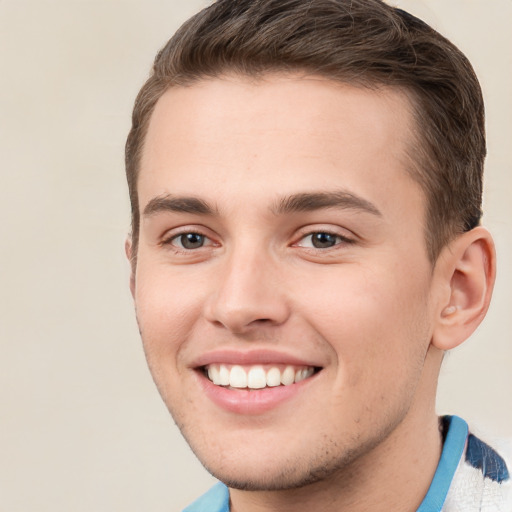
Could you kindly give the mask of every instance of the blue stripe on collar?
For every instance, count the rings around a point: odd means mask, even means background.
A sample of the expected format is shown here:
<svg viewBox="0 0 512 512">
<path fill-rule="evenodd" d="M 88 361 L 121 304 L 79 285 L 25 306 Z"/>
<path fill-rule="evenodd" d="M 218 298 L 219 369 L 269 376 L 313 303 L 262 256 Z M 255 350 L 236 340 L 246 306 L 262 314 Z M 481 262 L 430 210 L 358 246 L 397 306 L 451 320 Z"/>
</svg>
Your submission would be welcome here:
<svg viewBox="0 0 512 512">
<path fill-rule="evenodd" d="M 468 427 L 466 422 L 457 416 L 447 416 L 444 418 L 448 425 L 448 430 L 444 444 L 440 460 L 430 487 L 426 495 L 417 512 L 440 512 L 442 508 L 457 467 L 464 451 L 465 445 L 468 435 Z"/>
<path fill-rule="evenodd" d="M 474 467 L 481 470 L 484 477 L 489 478 L 499 483 L 508 480 L 510 477 L 508 469 L 503 458 L 498 454 L 488 445 L 471 434 L 468 436 L 468 445 L 466 453 L 466 461 Z"/>
</svg>

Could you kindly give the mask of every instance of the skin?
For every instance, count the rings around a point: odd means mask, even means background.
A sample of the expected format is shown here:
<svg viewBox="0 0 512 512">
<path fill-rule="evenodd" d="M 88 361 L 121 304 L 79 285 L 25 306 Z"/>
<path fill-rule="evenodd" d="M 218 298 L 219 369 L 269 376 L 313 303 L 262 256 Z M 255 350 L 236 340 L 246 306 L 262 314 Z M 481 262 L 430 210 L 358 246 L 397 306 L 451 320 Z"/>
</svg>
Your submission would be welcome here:
<svg viewBox="0 0 512 512">
<path fill-rule="evenodd" d="M 460 238 L 444 251 L 434 267 L 428 259 L 424 237 L 425 196 L 407 172 L 406 152 L 414 129 L 408 99 L 398 91 L 360 89 L 316 77 L 270 75 L 258 81 L 228 75 L 168 90 L 157 103 L 149 126 L 138 185 L 141 214 L 140 241 L 131 286 L 147 360 L 158 390 L 190 446 L 209 471 L 231 487 L 231 507 L 234 512 L 265 510 L 416 510 L 427 491 L 440 455 L 441 443 L 434 406 L 436 385 L 443 350 L 462 341 L 485 313 L 493 280 L 493 255 L 490 237 L 482 230 Z M 261 349 L 299 358 L 322 369 L 291 398 L 259 414 L 246 414 L 222 409 L 205 394 L 197 364 L 204 354 L 221 349 L 248 354 Z M 339 204 L 302 211 L 283 207 L 290 195 L 338 193 Z M 179 211 L 169 198 L 197 198 L 210 209 Z M 314 247 L 312 233 L 329 233 L 330 247 Z M 201 234 L 198 245 L 188 249 L 182 246 L 184 233 Z M 460 262 L 481 270 L 472 282 Z M 478 300 L 471 317 L 461 317 Z"/>
</svg>

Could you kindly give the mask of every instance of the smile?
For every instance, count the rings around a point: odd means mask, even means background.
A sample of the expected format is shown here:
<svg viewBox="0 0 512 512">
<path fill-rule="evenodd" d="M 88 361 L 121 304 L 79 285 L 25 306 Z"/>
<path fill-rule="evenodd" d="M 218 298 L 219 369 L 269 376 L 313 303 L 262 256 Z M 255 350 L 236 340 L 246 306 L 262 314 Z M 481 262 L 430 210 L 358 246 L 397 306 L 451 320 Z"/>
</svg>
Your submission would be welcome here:
<svg viewBox="0 0 512 512">
<path fill-rule="evenodd" d="M 240 365 L 218 364 L 209 364 L 203 368 L 205 374 L 212 383 L 218 386 L 226 387 L 236 389 L 251 389 L 255 390 L 283 386 L 289 386 L 307 379 L 315 374 L 317 369 L 312 366 L 274 365 Z"/>
</svg>

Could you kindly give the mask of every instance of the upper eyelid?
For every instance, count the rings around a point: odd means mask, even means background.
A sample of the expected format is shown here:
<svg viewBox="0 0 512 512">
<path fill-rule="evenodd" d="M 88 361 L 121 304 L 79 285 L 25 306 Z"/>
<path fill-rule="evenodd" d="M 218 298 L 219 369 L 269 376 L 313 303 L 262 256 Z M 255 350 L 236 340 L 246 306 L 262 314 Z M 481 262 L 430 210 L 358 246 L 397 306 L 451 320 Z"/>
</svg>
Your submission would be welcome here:
<svg viewBox="0 0 512 512">
<path fill-rule="evenodd" d="M 340 226 L 336 226 L 328 227 L 324 225 L 318 224 L 320 225 L 306 225 L 296 230 L 297 234 L 293 237 L 297 240 L 299 240 L 307 236 L 312 235 L 316 233 L 324 233 L 335 236 L 338 236 L 343 239 L 348 240 L 352 240 L 354 241 L 359 238 L 354 232 L 346 228 Z"/>
<path fill-rule="evenodd" d="M 349 238 L 349 236 L 351 235 L 340 232 L 339 230 L 326 228 L 327 229 L 317 228 L 315 229 L 306 229 L 302 234 L 302 236 L 306 236 L 319 233 L 323 233 L 335 236 L 338 236 L 342 238 Z M 343 230 L 346 231 L 348 230 Z"/>
<path fill-rule="evenodd" d="M 202 226 L 185 225 L 165 230 L 161 236 L 159 237 L 161 242 L 169 241 L 181 235 L 188 234 L 190 233 L 200 235 L 211 240 L 213 238 L 211 230 Z"/>
</svg>

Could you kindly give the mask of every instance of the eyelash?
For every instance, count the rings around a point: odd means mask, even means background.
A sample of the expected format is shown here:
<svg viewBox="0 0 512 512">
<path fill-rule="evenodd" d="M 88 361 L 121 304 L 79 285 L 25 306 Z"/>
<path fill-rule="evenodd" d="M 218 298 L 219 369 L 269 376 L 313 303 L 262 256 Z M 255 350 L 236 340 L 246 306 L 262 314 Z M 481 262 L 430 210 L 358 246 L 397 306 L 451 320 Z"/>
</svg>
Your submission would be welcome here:
<svg viewBox="0 0 512 512">
<path fill-rule="evenodd" d="M 354 244 L 357 242 L 353 239 L 332 231 L 319 229 L 320 230 L 310 231 L 301 235 L 298 241 L 292 245 L 301 247 L 300 243 L 309 238 L 311 239 L 311 243 L 313 246 L 313 237 L 316 235 L 326 235 L 329 237 L 334 237 L 336 241 L 332 246 L 326 247 L 308 247 L 302 246 L 303 248 L 315 251 L 326 251 L 330 249 L 334 249 L 341 245 L 349 245 Z"/>
<path fill-rule="evenodd" d="M 297 242 L 293 243 L 292 246 L 301 247 L 310 251 L 319 251 L 323 252 L 336 248 L 341 245 L 350 245 L 355 243 L 355 240 L 335 232 L 327 230 L 319 230 L 306 232 L 301 235 Z M 196 250 L 215 246 L 215 243 L 206 235 L 196 230 L 188 230 L 173 234 L 173 235 L 161 241 L 162 246 L 171 246 L 176 252 L 185 253 L 190 253 Z M 201 237 L 203 242 L 200 246 L 190 248 L 184 247 L 182 242 L 179 246 L 173 243 L 181 238 L 189 235 Z M 335 244 L 324 247 L 314 247 L 313 237 L 316 235 L 325 235 L 328 237 L 333 237 Z M 309 237 L 311 241 L 311 246 L 300 245 Z"/>
</svg>

